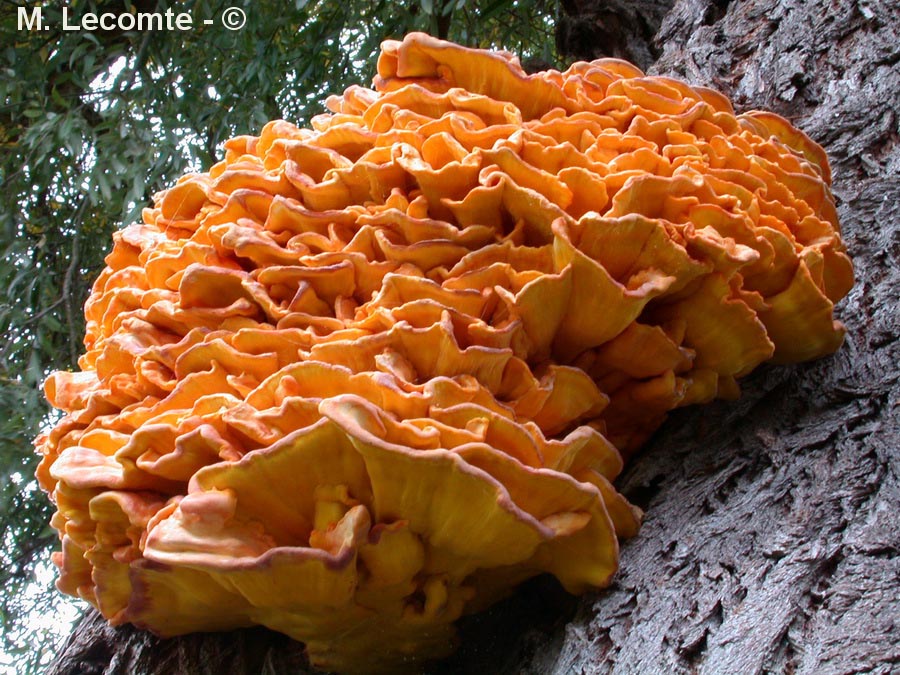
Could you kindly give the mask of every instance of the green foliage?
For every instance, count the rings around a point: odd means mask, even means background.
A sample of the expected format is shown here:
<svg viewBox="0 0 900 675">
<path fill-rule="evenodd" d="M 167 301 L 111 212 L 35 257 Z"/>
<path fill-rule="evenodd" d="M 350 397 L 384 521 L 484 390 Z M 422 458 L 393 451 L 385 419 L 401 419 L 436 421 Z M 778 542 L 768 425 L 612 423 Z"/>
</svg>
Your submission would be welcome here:
<svg viewBox="0 0 900 675">
<path fill-rule="evenodd" d="M 41 631 L 27 626 L 28 614 L 47 611 L 58 596 L 36 587 L 35 572 L 58 541 L 48 525 L 53 508 L 32 479 L 37 461 L 31 440 L 54 419 L 39 390 L 44 377 L 54 370 L 76 368 L 84 329 L 82 306 L 118 226 L 136 219 L 154 192 L 171 183 L 186 170 L 206 168 L 216 160 L 223 141 L 234 135 L 257 132 L 267 120 L 281 117 L 300 123 L 323 110 L 324 96 L 371 79 L 380 42 L 418 29 L 472 46 L 505 48 L 525 58 L 554 63 L 552 31 L 557 6 L 553 0 L 466 2 L 462 0 L 408 0 L 401 2 L 346 0 L 243 1 L 193 0 L 175 3 L 153 0 L 78 0 L 43 3 L 44 30 L 18 30 L 18 7 L 32 8 L 37 4 L 6 0 L 0 7 L 0 149 L 0 335 L 0 471 L 3 477 L 0 524 L 3 541 L 0 564 L 0 610 L 6 654 L 21 654 L 17 672 L 34 672 L 53 649 L 40 649 Z M 76 18 L 90 12 L 164 11 L 168 7 L 192 14 L 194 27 L 189 31 L 130 32 L 121 30 L 62 31 L 62 7 Z M 224 9 L 233 5 L 245 10 L 247 21 L 241 30 L 229 31 L 219 21 Z"/>
</svg>

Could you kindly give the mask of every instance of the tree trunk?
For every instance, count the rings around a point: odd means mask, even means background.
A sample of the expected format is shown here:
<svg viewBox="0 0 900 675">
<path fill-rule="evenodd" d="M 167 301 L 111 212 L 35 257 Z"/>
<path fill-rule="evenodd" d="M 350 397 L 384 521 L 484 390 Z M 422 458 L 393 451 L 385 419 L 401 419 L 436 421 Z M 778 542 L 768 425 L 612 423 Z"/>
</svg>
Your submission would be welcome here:
<svg viewBox="0 0 900 675">
<path fill-rule="evenodd" d="M 710 85 L 728 94 L 739 108 L 768 108 L 792 120 L 829 151 L 843 232 L 857 273 L 857 285 L 836 311 L 848 329 L 847 342 L 834 357 L 790 368 L 764 367 L 743 383 L 742 400 L 676 413 L 624 476 L 620 487 L 649 512 L 640 535 L 622 548 L 622 569 L 612 589 L 581 604 L 561 643 L 527 660 L 527 672 L 652 673 L 884 673 L 900 671 L 900 529 L 895 511 L 900 503 L 898 401 L 900 250 L 900 146 L 900 43 L 900 5 L 890 2 L 786 0 L 715 1 L 682 0 L 668 13 L 656 38 L 662 54 L 651 71 Z"/>
<path fill-rule="evenodd" d="M 900 671 L 900 529 L 896 514 L 900 498 L 898 403 L 900 248 L 900 69 L 900 6 L 877 0 L 692 0 L 609 3 L 565 2 L 560 34 L 560 50 L 584 59 L 603 55 L 604 41 L 589 38 L 610 34 L 610 7 L 631 5 L 628 21 L 632 53 L 654 61 L 650 72 L 674 75 L 722 90 L 741 108 L 767 108 L 789 118 L 829 151 L 843 232 L 856 268 L 857 285 L 836 311 L 848 328 L 847 342 L 834 357 L 793 367 L 764 366 L 742 382 L 742 399 L 676 412 L 626 472 L 620 488 L 648 513 L 640 535 L 622 545 L 620 573 L 608 591 L 576 600 L 562 593 L 552 580 L 537 579 L 489 612 L 463 621 L 460 653 L 431 669 L 435 673 L 887 673 Z M 306 671 L 301 646 L 263 628 L 162 641 L 130 627 L 111 629 L 95 614 L 88 615 L 70 639 L 49 673 L 297 673 Z"/>
</svg>

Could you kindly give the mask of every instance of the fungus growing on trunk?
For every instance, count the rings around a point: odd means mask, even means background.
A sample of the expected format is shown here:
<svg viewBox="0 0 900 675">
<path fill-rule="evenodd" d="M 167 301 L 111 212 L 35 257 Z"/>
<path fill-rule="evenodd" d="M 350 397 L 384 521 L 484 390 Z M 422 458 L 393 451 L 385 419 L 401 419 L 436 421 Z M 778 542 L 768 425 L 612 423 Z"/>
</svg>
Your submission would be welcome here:
<svg viewBox="0 0 900 675">
<path fill-rule="evenodd" d="M 46 383 L 47 397 L 67 415 L 37 442 L 43 457 L 37 476 L 58 507 L 52 523 L 61 536 L 59 589 L 89 601 L 113 624 L 131 622 L 164 636 L 261 624 L 304 642 L 316 667 L 347 672 L 388 669 L 449 653 L 456 618 L 490 604 L 533 575 L 549 571 L 574 594 L 607 586 L 617 567 L 618 538 L 635 535 L 641 515 L 611 486 L 623 463 L 675 407 L 738 395 L 737 380 L 765 360 L 796 361 L 830 354 L 843 340 L 832 306 L 852 285 L 852 269 L 841 242 L 823 150 L 772 113 L 735 114 L 727 100 L 715 92 L 643 73 L 616 59 L 575 64 L 566 71 L 525 75 L 515 58 L 413 35 L 383 44 L 374 90 L 352 86 L 305 130 L 282 121 L 226 143 L 225 158 L 206 173 L 186 175 L 145 210 L 143 221 L 121 230 L 86 306 L 87 332 L 80 373 L 54 373 Z"/>
</svg>

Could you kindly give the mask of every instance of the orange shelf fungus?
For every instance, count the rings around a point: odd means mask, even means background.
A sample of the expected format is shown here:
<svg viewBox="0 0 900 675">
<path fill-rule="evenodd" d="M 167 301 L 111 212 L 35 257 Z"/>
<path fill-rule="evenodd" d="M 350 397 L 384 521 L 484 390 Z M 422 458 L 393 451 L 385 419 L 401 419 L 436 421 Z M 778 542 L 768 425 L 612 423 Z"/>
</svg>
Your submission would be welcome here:
<svg viewBox="0 0 900 675">
<path fill-rule="evenodd" d="M 206 173 L 185 176 L 144 211 L 143 222 L 120 230 L 86 307 L 87 331 L 79 373 L 55 373 L 46 382 L 46 395 L 66 416 L 36 442 L 43 457 L 37 476 L 57 506 L 59 589 L 93 603 L 112 624 L 130 622 L 165 636 L 262 624 L 305 643 L 313 665 L 343 672 L 390 670 L 450 653 L 455 620 L 500 598 L 526 578 L 548 571 L 574 593 L 605 587 L 617 569 L 618 539 L 636 534 L 641 514 L 611 486 L 624 461 L 675 407 L 737 395 L 737 381 L 763 362 L 813 359 L 836 350 L 844 335 L 832 308 L 852 285 L 852 270 L 840 238 L 826 158 L 819 145 L 769 112 L 737 115 L 722 95 L 663 77 L 648 77 L 622 61 L 602 60 L 527 76 L 514 58 L 412 34 L 383 44 L 374 90 L 352 86 L 305 130 L 280 121 L 226 143 L 225 158 Z"/>
</svg>

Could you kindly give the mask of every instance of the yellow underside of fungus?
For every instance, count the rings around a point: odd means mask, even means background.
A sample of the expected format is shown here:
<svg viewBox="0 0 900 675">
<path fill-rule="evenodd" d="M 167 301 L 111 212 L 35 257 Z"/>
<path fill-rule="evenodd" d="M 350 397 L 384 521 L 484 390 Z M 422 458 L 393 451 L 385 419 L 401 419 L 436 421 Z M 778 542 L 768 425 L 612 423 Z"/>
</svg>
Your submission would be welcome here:
<svg viewBox="0 0 900 675">
<path fill-rule="evenodd" d="M 306 129 L 280 121 L 227 143 L 225 159 L 205 173 L 185 176 L 144 211 L 143 222 L 123 228 L 86 305 L 87 331 L 80 372 L 57 372 L 46 383 L 47 398 L 67 414 L 37 442 L 43 458 L 37 475 L 57 506 L 59 589 L 89 601 L 113 624 L 130 622 L 164 636 L 261 624 L 304 642 L 315 666 L 347 672 L 388 669 L 449 653 L 456 618 L 489 605 L 527 577 L 549 571 L 572 593 L 605 587 L 617 568 L 618 538 L 636 534 L 640 515 L 612 486 L 626 456 L 647 439 L 671 408 L 737 394 L 736 380 L 767 359 L 796 362 L 831 353 L 843 340 L 832 306 L 852 285 L 821 148 L 784 120 L 767 112 L 737 115 L 721 94 L 664 77 L 648 77 L 622 60 L 580 61 L 566 71 L 525 75 L 515 58 L 414 35 L 383 44 L 374 90 L 352 86 Z"/>
</svg>

